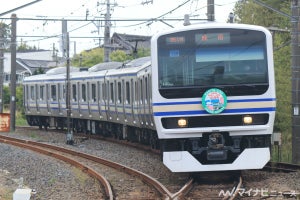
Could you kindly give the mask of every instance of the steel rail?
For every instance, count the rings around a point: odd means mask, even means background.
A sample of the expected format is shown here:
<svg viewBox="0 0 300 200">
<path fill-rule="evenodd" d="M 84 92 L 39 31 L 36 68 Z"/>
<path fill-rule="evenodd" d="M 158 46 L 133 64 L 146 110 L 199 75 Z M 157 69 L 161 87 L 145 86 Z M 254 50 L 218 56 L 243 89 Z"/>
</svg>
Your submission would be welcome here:
<svg viewBox="0 0 300 200">
<path fill-rule="evenodd" d="M 242 177 L 240 175 L 239 179 L 239 182 L 236 188 L 235 189 L 234 193 L 229 199 L 229 200 L 233 200 L 236 199 L 238 194 L 239 194 L 240 189 L 242 185 Z"/>
<path fill-rule="evenodd" d="M 279 172 L 287 172 L 287 173 L 291 172 L 295 172 L 300 171 L 300 165 L 293 164 L 289 163 L 277 162 L 268 162 L 266 166 L 262 169 L 265 170 Z"/>
<path fill-rule="evenodd" d="M 0 136 L 0 142 L 16 146 L 23 148 L 29 149 L 36 152 L 49 156 L 53 157 L 68 163 L 80 169 L 84 172 L 97 179 L 104 186 L 105 190 L 106 197 L 111 200 L 115 199 L 114 198 L 111 186 L 107 179 L 103 176 L 91 168 L 77 161 L 57 153 L 48 150 L 42 149 L 46 147 L 41 146 L 37 147 L 35 147 L 39 145 L 35 145 L 35 144 L 25 140 L 19 140 L 17 139 L 4 136 Z"/>
<path fill-rule="evenodd" d="M 180 190 L 172 195 L 171 199 L 179 199 L 181 198 L 191 190 L 193 186 L 194 180 L 192 179 L 190 179 Z"/>
<path fill-rule="evenodd" d="M 229 195 L 228 193 L 227 196 L 226 196 L 221 200 L 232 200 L 236 199 L 238 195 L 242 185 L 242 176 L 239 176 L 237 185 L 235 186 L 234 187 L 233 192 Z"/>
<path fill-rule="evenodd" d="M 145 182 L 156 189 L 161 195 L 165 197 L 165 199 L 172 199 L 173 194 L 162 184 L 158 181 L 152 177 L 144 173 L 134 169 L 118 163 L 111 161 L 95 156 L 80 152 L 75 151 L 68 149 L 56 146 L 43 143 L 36 142 L 28 140 L 24 140 L 1 135 L 0 138 L 4 138 L 0 140 L 12 140 L 21 143 L 31 144 L 45 148 L 47 148 L 62 152 L 67 153 L 71 155 L 77 156 L 102 164 L 126 173 L 138 177 Z"/>
</svg>

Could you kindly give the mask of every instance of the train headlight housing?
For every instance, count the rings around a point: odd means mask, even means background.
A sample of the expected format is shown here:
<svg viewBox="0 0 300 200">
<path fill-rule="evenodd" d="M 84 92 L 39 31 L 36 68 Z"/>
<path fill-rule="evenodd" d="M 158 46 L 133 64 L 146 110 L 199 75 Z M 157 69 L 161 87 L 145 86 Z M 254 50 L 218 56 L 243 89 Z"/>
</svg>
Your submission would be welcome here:
<svg viewBox="0 0 300 200">
<path fill-rule="evenodd" d="M 188 120 L 185 118 L 180 118 L 180 120 L 179 118 L 177 122 L 178 126 L 178 127 L 182 128 L 187 127 L 188 123 Z"/>
<path fill-rule="evenodd" d="M 253 119 L 252 116 L 246 115 L 248 116 L 244 116 L 243 118 L 243 122 L 245 125 L 249 125 L 253 123 Z"/>
</svg>

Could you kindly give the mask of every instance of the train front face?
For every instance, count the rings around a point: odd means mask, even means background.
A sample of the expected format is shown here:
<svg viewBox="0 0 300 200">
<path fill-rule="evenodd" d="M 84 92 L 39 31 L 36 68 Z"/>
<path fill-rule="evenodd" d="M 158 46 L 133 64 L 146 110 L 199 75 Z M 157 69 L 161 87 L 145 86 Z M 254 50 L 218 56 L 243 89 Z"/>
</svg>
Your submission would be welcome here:
<svg viewBox="0 0 300 200">
<path fill-rule="evenodd" d="M 260 169 L 270 160 L 270 140 L 273 129 L 276 104 L 271 33 L 262 27 L 232 24 L 206 24 L 202 26 L 194 27 L 193 26 L 157 35 L 152 38 L 152 52 L 153 96 L 153 113 L 158 136 L 161 141 L 161 149 L 163 153 L 163 162 L 172 172 L 222 171 L 227 170 Z"/>
</svg>

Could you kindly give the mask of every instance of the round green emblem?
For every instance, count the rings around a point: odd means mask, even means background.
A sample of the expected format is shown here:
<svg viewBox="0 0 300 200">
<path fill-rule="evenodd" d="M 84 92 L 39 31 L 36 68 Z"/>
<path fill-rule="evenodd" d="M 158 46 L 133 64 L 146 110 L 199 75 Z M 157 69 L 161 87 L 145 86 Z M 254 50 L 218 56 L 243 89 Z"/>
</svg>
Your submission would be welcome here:
<svg viewBox="0 0 300 200">
<path fill-rule="evenodd" d="M 208 90 L 203 94 L 202 99 L 202 105 L 205 110 L 209 113 L 212 114 L 216 114 L 220 113 L 226 108 L 227 104 L 227 97 L 225 93 L 221 90 L 216 88 L 213 88 Z"/>
</svg>

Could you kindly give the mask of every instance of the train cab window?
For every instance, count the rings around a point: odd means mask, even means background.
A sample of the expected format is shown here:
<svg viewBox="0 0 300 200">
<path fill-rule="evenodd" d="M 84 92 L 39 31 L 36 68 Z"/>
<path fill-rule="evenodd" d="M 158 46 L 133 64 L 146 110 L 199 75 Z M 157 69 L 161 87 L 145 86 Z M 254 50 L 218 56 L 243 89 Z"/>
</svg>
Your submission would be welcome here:
<svg viewBox="0 0 300 200">
<path fill-rule="evenodd" d="M 30 86 L 30 96 L 31 100 L 34 100 L 35 98 L 35 90 L 34 86 Z"/>
<path fill-rule="evenodd" d="M 72 97 L 73 101 L 77 101 L 77 93 L 76 84 L 73 84 L 72 87 Z"/>
<path fill-rule="evenodd" d="M 54 101 L 58 100 L 57 99 L 56 85 L 51 85 L 51 99 Z"/>
<path fill-rule="evenodd" d="M 45 86 L 43 85 L 40 86 L 39 96 L 40 100 L 44 100 L 45 99 L 44 95 L 45 97 Z"/>
<path fill-rule="evenodd" d="M 130 91 L 130 83 L 128 82 L 126 82 L 126 87 L 125 85 L 126 89 L 126 104 L 131 104 Z"/>
<path fill-rule="evenodd" d="M 93 102 L 96 102 L 96 84 L 93 83 L 91 86 L 91 98 Z"/>
<path fill-rule="evenodd" d="M 84 103 L 86 100 L 87 92 L 86 88 L 86 84 L 82 84 L 81 87 L 81 97 L 82 97 L 81 99 Z"/>
<path fill-rule="evenodd" d="M 121 82 L 118 82 L 118 103 L 122 103 L 122 95 Z"/>
</svg>

